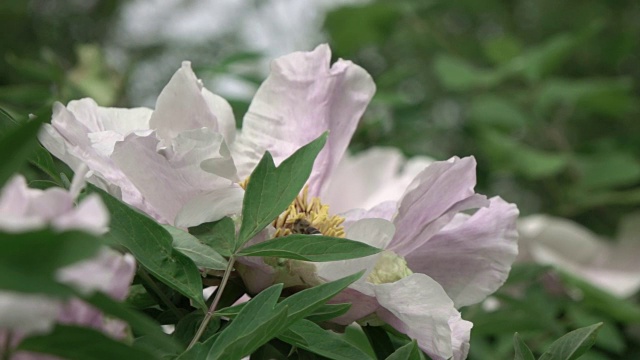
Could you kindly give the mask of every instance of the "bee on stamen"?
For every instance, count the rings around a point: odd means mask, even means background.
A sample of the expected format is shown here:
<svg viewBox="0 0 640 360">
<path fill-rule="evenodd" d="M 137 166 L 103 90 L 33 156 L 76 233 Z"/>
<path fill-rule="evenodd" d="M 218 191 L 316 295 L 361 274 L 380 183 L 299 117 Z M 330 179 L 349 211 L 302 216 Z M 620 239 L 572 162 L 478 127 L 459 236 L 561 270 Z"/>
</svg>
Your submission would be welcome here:
<svg viewBox="0 0 640 360">
<path fill-rule="evenodd" d="M 305 219 L 299 219 L 294 222 L 292 230 L 292 233 L 297 234 L 318 235 L 322 235 L 321 231 L 311 225 L 311 223 Z"/>
</svg>

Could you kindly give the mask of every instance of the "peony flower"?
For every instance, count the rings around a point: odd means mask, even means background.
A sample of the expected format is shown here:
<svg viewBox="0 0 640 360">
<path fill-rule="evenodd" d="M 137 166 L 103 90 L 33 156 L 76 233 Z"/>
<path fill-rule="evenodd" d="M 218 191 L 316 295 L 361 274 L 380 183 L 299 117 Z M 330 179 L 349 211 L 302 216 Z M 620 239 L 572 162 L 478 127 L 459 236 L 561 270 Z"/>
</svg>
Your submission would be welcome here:
<svg viewBox="0 0 640 360">
<path fill-rule="evenodd" d="M 640 288 L 640 267 L 638 263 L 638 254 L 640 250 L 639 232 L 640 214 L 632 214 L 622 219 L 617 242 L 606 241 L 586 228 L 570 220 L 544 215 L 534 215 L 523 218 L 517 223 L 520 234 L 522 251 L 519 257 L 519 261 L 535 261 L 541 264 L 551 265 L 569 273 L 619 297 L 628 297 L 634 295 Z"/>
<path fill-rule="evenodd" d="M 185 62 L 160 95 L 155 111 L 98 108 L 88 99 L 70 103 L 67 108 L 57 105 L 52 124 L 40 138 L 52 153 L 73 166 L 85 161 L 94 172 L 92 181 L 157 219 L 184 227 L 215 220 L 225 215 L 239 213 L 242 191 L 237 184 L 249 176 L 264 153 L 269 151 L 277 165 L 298 149 L 328 130 L 330 134 L 325 148 L 318 154 L 306 189 L 270 227 L 250 242 L 255 243 L 274 236 L 284 236 L 300 230 L 301 223 L 329 236 L 346 237 L 384 248 L 380 255 L 332 264 L 318 264 L 257 258 L 241 258 L 238 267 L 249 290 L 256 293 L 278 280 L 290 285 L 308 286 L 367 269 L 365 276 L 333 300 L 354 302 L 351 311 L 336 321 L 346 324 L 356 319 L 370 323 L 383 320 L 417 340 L 421 348 L 435 359 L 466 357 L 471 323 L 462 320 L 457 308 L 480 301 L 504 282 L 517 252 L 515 224 L 518 209 L 499 198 L 488 199 L 475 193 L 475 159 L 467 158 L 434 163 L 427 167 L 429 159 L 413 159 L 406 162 L 398 152 L 386 149 L 375 150 L 353 157 L 344 157 L 346 149 L 359 121 L 375 91 L 375 85 L 365 70 L 349 61 L 339 60 L 332 65 L 329 47 L 323 44 L 310 52 L 298 52 L 276 59 L 271 65 L 271 73 L 258 90 L 244 118 L 242 131 L 233 139 L 232 115 L 225 102 L 205 90 Z M 472 216 L 460 212 L 480 208 Z"/>
<path fill-rule="evenodd" d="M 51 188 L 44 190 L 28 188 L 24 177 L 16 175 L 5 186 L 0 194 L 0 231 L 14 233 L 39 229 L 49 226 L 60 231 L 78 229 L 97 235 L 103 234 L 107 229 L 109 215 L 105 207 L 97 195 L 89 195 L 75 207 L 74 201 L 82 187 L 84 172 L 80 168 L 69 191 L 59 188 Z M 26 294 L 9 291 L 0 291 L 0 334 L 0 353 L 4 352 L 4 348 L 10 340 L 10 347 L 15 347 L 26 335 L 50 331 L 55 323 L 73 324 L 96 328 L 116 337 L 123 337 L 125 324 L 119 321 L 106 321 L 101 312 L 78 299 L 62 301 L 43 295 Z M 122 255 L 105 248 L 92 258 L 72 264 L 58 270 L 56 278 L 61 282 L 74 287 L 82 292 L 101 291 L 116 299 L 122 300 L 126 297 L 135 269 L 135 261 L 131 255 Z M 10 358 L 15 360 L 38 359 L 49 359 L 53 357 L 25 352 L 17 352 Z"/>
<path fill-rule="evenodd" d="M 406 162 L 396 150 L 375 149 L 353 157 L 342 157 L 359 120 L 375 90 L 371 77 L 360 67 L 341 59 L 330 67 L 330 51 L 325 45 L 307 53 L 296 53 L 277 59 L 272 65 L 272 72 L 257 92 L 244 119 L 242 132 L 231 148 L 240 178 L 247 177 L 266 149 L 278 164 L 297 149 L 329 129 L 330 134 L 326 145 L 316 160 L 306 189 L 274 223 L 268 235 L 262 234 L 254 243 L 271 236 L 285 236 L 295 231 L 301 219 L 326 236 L 343 236 L 386 249 L 381 254 L 361 259 L 317 264 L 282 259 L 242 258 L 238 267 L 249 290 L 255 293 L 275 282 L 284 282 L 286 286 L 308 286 L 342 277 L 366 268 L 364 277 L 332 301 L 353 303 L 351 311 L 335 321 L 344 324 L 357 320 L 373 323 L 382 320 L 419 341 L 419 346 L 434 359 L 463 359 L 467 355 L 471 323 L 461 319 L 457 308 L 481 301 L 504 283 L 517 252 L 516 207 L 497 197 L 490 199 L 475 193 L 475 159 L 466 158 L 433 163 L 427 167 L 428 159 L 413 159 Z M 472 216 L 460 212 L 480 208 Z"/>
<path fill-rule="evenodd" d="M 189 62 L 184 62 L 158 97 L 155 110 L 144 108 L 125 109 L 100 107 L 91 99 L 71 101 L 66 107 L 59 103 L 54 105 L 51 125 L 46 124 L 39 137 L 42 144 L 54 155 L 66 163 L 75 171 L 84 163 L 91 171 L 88 181 L 161 222 L 186 227 L 217 219 L 238 211 L 241 207 L 243 191 L 237 184 L 236 170 L 227 145 L 235 139 L 235 121 L 230 105 L 223 99 L 205 89 L 192 71 Z"/>
</svg>

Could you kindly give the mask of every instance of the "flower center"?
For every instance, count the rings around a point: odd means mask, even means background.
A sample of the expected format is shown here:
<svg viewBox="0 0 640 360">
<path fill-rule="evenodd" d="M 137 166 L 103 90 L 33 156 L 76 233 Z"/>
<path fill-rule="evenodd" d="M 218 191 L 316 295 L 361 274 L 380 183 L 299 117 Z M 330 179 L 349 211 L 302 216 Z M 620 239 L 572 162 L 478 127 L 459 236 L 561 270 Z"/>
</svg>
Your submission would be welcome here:
<svg viewBox="0 0 640 360">
<path fill-rule="evenodd" d="M 393 283 L 414 273 L 409 268 L 405 259 L 394 252 L 387 250 L 381 252 L 379 257 L 373 270 L 367 277 L 367 281 L 374 284 Z"/>
<path fill-rule="evenodd" d="M 308 193 L 308 185 L 304 189 L 296 198 L 292 203 L 273 223 L 276 231 L 273 237 L 281 237 L 293 234 L 321 234 L 325 236 L 338 237 L 344 237 L 345 233 L 342 224 L 345 220 L 343 217 L 329 214 L 329 206 L 321 203 L 320 199 L 316 197 L 309 198 Z"/>
</svg>

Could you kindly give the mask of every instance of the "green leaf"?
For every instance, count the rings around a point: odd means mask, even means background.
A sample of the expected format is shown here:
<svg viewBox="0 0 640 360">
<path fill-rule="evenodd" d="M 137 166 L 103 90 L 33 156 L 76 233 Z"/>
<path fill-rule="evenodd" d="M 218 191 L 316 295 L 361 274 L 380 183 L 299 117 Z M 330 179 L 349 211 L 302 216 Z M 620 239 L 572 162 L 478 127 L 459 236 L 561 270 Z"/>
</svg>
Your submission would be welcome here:
<svg viewBox="0 0 640 360">
<path fill-rule="evenodd" d="M 296 322 L 280 335 L 277 338 L 292 345 L 309 351 L 327 358 L 339 360 L 342 359 L 346 360 L 351 359 L 373 359 L 369 355 L 356 346 L 349 342 L 340 335 L 324 329 L 309 320 L 302 319 Z"/>
<path fill-rule="evenodd" d="M 77 231 L 63 232 L 56 232 L 49 229 L 24 233 L 10 234 L 0 232 L 0 288 L 29 293 L 44 293 L 59 297 L 69 297 L 72 293 L 71 289 L 54 280 L 55 273 L 58 269 L 85 259 L 95 254 L 103 244 L 99 239 L 89 234 Z"/>
<path fill-rule="evenodd" d="M 37 335 L 24 339 L 18 346 L 16 350 L 28 351 L 55 355 L 62 358 L 72 360 L 110 360 L 114 359 L 125 360 L 154 360 L 157 358 L 149 353 L 138 348 L 132 347 L 109 337 L 95 329 L 63 325 L 57 325 L 52 332 L 44 335 Z"/>
<path fill-rule="evenodd" d="M 176 339 L 186 346 L 188 345 L 195 335 L 204 317 L 204 313 L 197 311 L 184 316 L 175 326 L 175 330 L 172 334 L 172 337 Z M 215 334 L 220 328 L 220 318 L 216 318 L 208 323 L 207 328 L 201 338 L 202 341 L 205 341 Z"/>
<path fill-rule="evenodd" d="M 0 139 L 0 153 L 4 159 L 0 163 L 0 187 L 2 187 L 7 180 L 19 170 L 39 146 L 37 139 L 37 135 L 41 125 L 41 121 L 37 120 L 33 120 L 22 123 L 18 126 L 12 128 L 5 132 Z"/>
<path fill-rule="evenodd" d="M 326 132 L 313 141 L 299 149 L 276 168 L 270 153 L 267 151 L 251 175 L 243 201 L 242 218 L 242 224 L 239 232 L 236 250 L 240 248 L 243 244 L 254 236 L 271 222 L 289 206 L 299 193 L 309 177 L 316 157 L 326 143 L 328 134 Z"/>
<path fill-rule="evenodd" d="M 509 98 L 492 95 L 479 95 L 473 98 L 469 112 L 469 118 L 473 124 L 480 127 L 489 126 L 500 130 L 511 131 L 523 129 L 527 124 L 528 120 L 521 108 Z"/>
<path fill-rule="evenodd" d="M 418 346 L 416 340 L 412 340 L 412 341 L 403 346 L 399 348 L 394 352 L 385 359 L 387 360 L 421 360 L 422 356 L 421 351 Z"/>
<path fill-rule="evenodd" d="M 202 242 L 197 238 L 185 231 L 169 225 L 162 225 L 169 233 L 173 239 L 173 247 L 188 257 L 194 262 L 196 266 L 216 270 L 225 270 L 228 264 L 227 260 L 213 249 Z"/>
<path fill-rule="evenodd" d="M 373 255 L 382 250 L 364 243 L 347 239 L 317 235 L 311 235 L 293 234 L 285 237 L 276 238 L 253 245 L 242 250 L 237 254 L 240 256 L 268 256 L 293 259 L 306 261 L 321 262 L 351 259 Z"/>
<path fill-rule="evenodd" d="M 235 225 L 232 219 L 228 217 L 225 217 L 215 222 L 205 223 L 197 226 L 189 228 L 189 233 L 200 239 L 203 243 L 212 248 L 221 255 L 229 257 L 232 253 L 234 248 L 235 232 Z"/>
<path fill-rule="evenodd" d="M 521 338 L 519 334 L 515 332 L 513 340 L 515 352 L 514 360 L 535 360 L 535 358 L 528 346 L 524 342 Z"/>
<path fill-rule="evenodd" d="M 322 284 L 299 292 L 286 298 L 280 302 L 279 306 L 288 306 L 289 310 L 289 316 L 288 320 L 292 322 L 305 317 L 321 306 L 327 301 L 332 298 L 355 281 L 362 277 L 364 271 L 359 272 L 331 282 Z"/>
<path fill-rule="evenodd" d="M 479 69 L 470 64 L 465 60 L 447 55 L 442 54 L 437 56 L 434 62 L 434 70 L 440 81 L 445 88 L 452 91 L 466 91 L 478 88 L 490 88 L 498 84 L 503 78 L 503 74 L 491 70 Z"/>
<path fill-rule="evenodd" d="M 351 308 L 351 303 L 344 303 L 342 304 L 325 304 L 316 309 L 312 314 L 306 317 L 308 320 L 315 322 L 322 322 L 327 321 L 344 314 Z"/>
<path fill-rule="evenodd" d="M 147 342 L 153 344 L 155 348 L 168 354 L 178 354 L 184 349 L 168 335 L 164 333 L 158 324 L 144 315 L 130 308 L 124 303 L 119 302 L 104 294 L 99 292 L 87 294 L 76 293 L 76 295 L 97 308 L 107 315 L 120 319 L 128 323 L 134 331 L 147 337 Z"/>
<path fill-rule="evenodd" d="M 636 323 L 640 323 L 640 307 L 633 303 L 617 297 L 596 287 L 589 283 L 570 274 L 563 272 L 558 272 L 561 278 L 566 284 L 577 287 L 583 295 L 583 299 L 582 304 L 588 307 L 599 310 L 618 321 L 627 324 Z"/>
<path fill-rule="evenodd" d="M 207 307 L 202 296 L 202 283 L 200 274 L 195 264 L 187 257 L 173 248 L 173 240 L 169 232 L 153 220 L 131 208 L 97 187 L 89 185 L 90 190 L 99 194 L 112 215 L 110 226 L 111 230 L 107 236 L 119 244 L 125 247 L 133 254 L 140 264 L 161 281 L 194 301 L 197 306 L 206 311 Z"/>
<path fill-rule="evenodd" d="M 573 360 L 578 358 L 586 352 L 595 342 L 599 330 L 603 323 L 598 323 L 593 325 L 575 330 L 568 333 L 557 340 L 540 356 L 538 360 Z"/>
<path fill-rule="evenodd" d="M 385 331 L 383 327 L 379 326 L 363 326 L 362 329 L 378 359 L 384 359 L 394 353 L 395 349 L 389 337 L 389 334 Z"/>
<path fill-rule="evenodd" d="M 230 325 L 217 335 L 216 341 L 210 346 L 207 359 L 239 359 L 249 354 L 271 339 L 278 335 L 285 327 L 287 323 L 288 310 L 287 306 L 277 306 L 277 301 L 282 288 L 282 284 L 276 284 L 263 291 L 250 300 Z"/>
</svg>

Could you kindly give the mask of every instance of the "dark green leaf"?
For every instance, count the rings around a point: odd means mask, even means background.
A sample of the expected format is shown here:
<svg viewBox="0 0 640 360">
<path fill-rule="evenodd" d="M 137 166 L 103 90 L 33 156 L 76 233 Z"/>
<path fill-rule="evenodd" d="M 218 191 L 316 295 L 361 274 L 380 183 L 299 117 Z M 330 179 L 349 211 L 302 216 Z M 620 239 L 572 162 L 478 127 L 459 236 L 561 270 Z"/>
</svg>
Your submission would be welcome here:
<svg viewBox="0 0 640 360">
<path fill-rule="evenodd" d="M 195 335 L 204 317 L 203 313 L 198 311 L 189 314 L 183 317 L 176 325 L 172 336 L 185 346 L 188 345 Z M 207 328 L 201 337 L 201 341 L 205 341 L 215 334 L 215 333 L 220 327 L 220 320 L 216 318 L 208 322 Z"/>
<path fill-rule="evenodd" d="M 535 358 L 528 346 L 524 342 L 521 338 L 519 334 L 515 332 L 513 340 L 515 352 L 514 360 L 535 360 Z"/>
<path fill-rule="evenodd" d="M 603 323 L 599 323 L 591 326 L 578 329 L 570 332 L 557 340 L 540 356 L 538 360 L 573 360 L 578 358 L 591 348 L 595 341 L 599 330 Z"/>
<path fill-rule="evenodd" d="M 272 221 L 289 206 L 299 193 L 309 177 L 316 157 L 327 141 L 327 132 L 299 149 L 276 168 L 270 153 L 267 151 L 251 175 L 243 201 L 242 222 L 238 237 L 237 249 L 254 236 Z"/>
<path fill-rule="evenodd" d="M 218 334 L 215 342 L 211 346 L 208 353 L 207 359 L 239 359 L 249 354 L 277 335 L 286 327 L 288 310 L 286 306 L 275 306 L 282 288 L 282 284 L 277 284 L 263 291 L 247 303 L 231 324 Z"/>
<path fill-rule="evenodd" d="M 215 222 L 207 223 L 202 224 L 196 227 L 189 228 L 189 232 L 220 254 L 227 257 L 231 255 L 234 247 L 235 233 L 235 225 L 232 219 L 228 217 L 225 217 Z"/>
<path fill-rule="evenodd" d="M 343 260 L 368 256 L 378 253 L 382 250 L 364 243 L 347 239 L 317 235 L 311 235 L 293 234 L 288 236 L 273 239 L 253 245 L 242 250 L 237 254 L 241 256 L 268 256 L 316 262 Z"/>
<path fill-rule="evenodd" d="M 21 168 L 31 155 L 35 152 L 38 147 L 37 135 L 41 125 L 41 121 L 37 120 L 31 120 L 10 129 L 4 133 L 0 139 L 0 153 L 4 157 L 0 164 L 0 187 L 14 174 L 21 169 Z"/>
<path fill-rule="evenodd" d="M 389 334 L 385 331 L 383 327 L 379 326 L 363 326 L 362 329 L 378 359 L 384 359 L 394 353 L 395 349 L 389 337 Z"/>
<path fill-rule="evenodd" d="M 131 208 L 97 187 L 89 185 L 90 190 L 99 194 L 112 215 L 110 226 L 111 232 L 107 235 L 117 243 L 125 247 L 133 254 L 140 264 L 161 281 L 191 299 L 203 310 L 207 309 L 202 296 L 202 286 L 201 277 L 197 267 L 189 258 L 173 248 L 173 240 L 170 234 L 160 225 L 153 220 Z"/>
<path fill-rule="evenodd" d="M 414 340 L 399 348 L 394 352 L 385 359 L 387 360 L 421 360 L 422 358 L 421 350 L 419 348 L 416 341 Z"/>
<path fill-rule="evenodd" d="M 29 351 L 55 355 L 62 358 L 72 360 L 111 360 L 115 359 L 124 360 L 143 360 L 147 359 L 152 360 L 157 359 L 153 355 L 138 348 L 135 348 L 113 339 L 107 336 L 98 330 L 73 326 L 57 325 L 51 333 L 43 335 L 37 335 L 24 339 L 19 345 L 17 350 Z"/>
<path fill-rule="evenodd" d="M 173 246 L 174 248 L 190 258 L 198 267 L 217 270 L 225 270 L 228 262 L 225 258 L 210 247 L 204 244 L 197 238 L 185 231 L 169 225 L 163 225 L 163 226 L 173 238 Z"/>
<path fill-rule="evenodd" d="M 316 309 L 312 314 L 306 317 L 308 320 L 315 322 L 320 322 L 327 321 L 336 317 L 340 316 L 344 314 L 351 308 L 351 304 L 347 303 L 342 304 L 325 304 Z"/>
<path fill-rule="evenodd" d="M 331 359 L 372 359 L 369 355 L 339 335 L 330 331 L 322 329 L 321 327 L 308 320 L 303 319 L 298 321 L 291 326 L 277 338 L 292 345 Z"/>
</svg>

